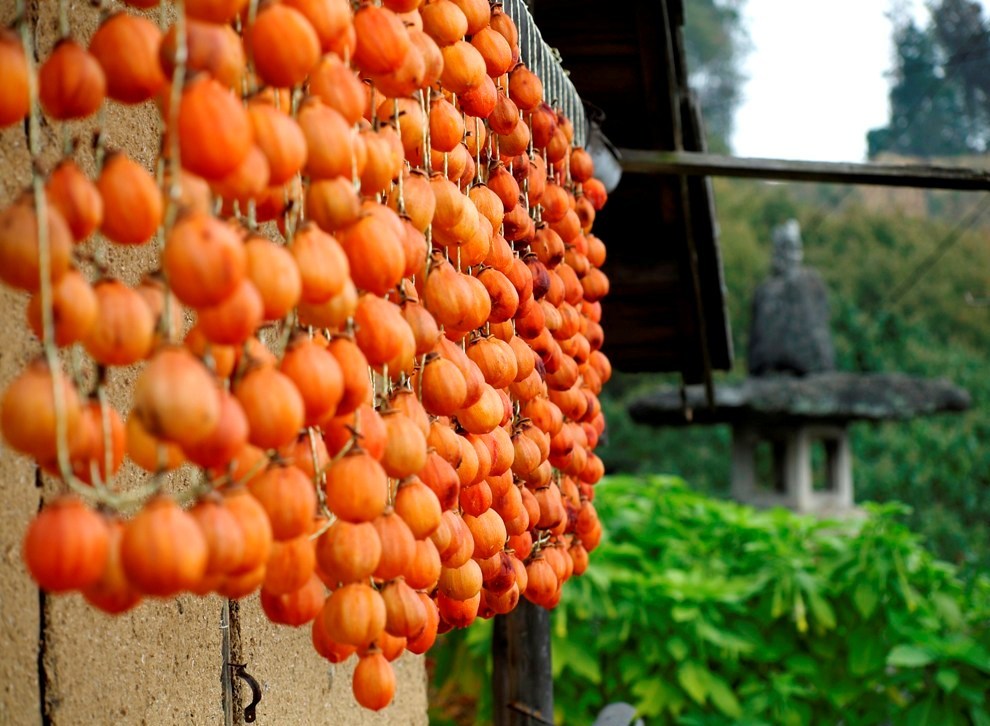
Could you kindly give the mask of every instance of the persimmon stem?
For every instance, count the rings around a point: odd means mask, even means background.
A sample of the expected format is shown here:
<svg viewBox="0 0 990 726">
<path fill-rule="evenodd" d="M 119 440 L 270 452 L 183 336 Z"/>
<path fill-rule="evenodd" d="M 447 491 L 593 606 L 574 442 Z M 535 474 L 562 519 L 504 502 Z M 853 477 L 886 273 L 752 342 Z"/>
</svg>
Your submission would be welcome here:
<svg viewBox="0 0 990 726">
<path fill-rule="evenodd" d="M 67 38 L 70 34 L 70 28 L 68 16 L 67 0 L 59 0 L 59 30 L 60 38 Z"/>
<path fill-rule="evenodd" d="M 38 104 L 37 76 L 35 70 L 33 39 L 26 12 L 25 0 L 16 0 L 16 15 L 27 66 L 29 102 L 28 145 L 32 170 L 32 179 L 31 183 L 36 220 L 39 266 L 39 291 L 42 320 L 42 341 L 44 353 L 52 382 L 53 404 L 55 417 L 56 453 L 59 473 L 66 485 L 73 489 L 77 487 L 82 488 L 74 478 L 69 459 L 65 392 L 54 334 L 53 291 L 51 276 L 52 263 L 48 223 L 48 209 L 42 177 L 39 167 L 40 145 L 40 116 Z"/>
<path fill-rule="evenodd" d="M 113 466 L 114 450 L 112 433 L 111 412 L 104 385 L 98 385 L 97 390 L 97 395 L 100 406 L 101 422 L 101 429 L 104 450 L 103 472 L 99 478 L 102 485 L 110 489 L 114 475 Z"/>
<path fill-rule="evenodd" d="M 397 211 L 400 216 L 405 215 L 406 211 L 404 197 L 403 181 L 404 169 L 400 171 L 397 180 Z M 395 126 L 396 132 L 399 133 L 399 121 L 400 115 L 398 99 L 393 99 L 393 119 Z"/>
</svg>

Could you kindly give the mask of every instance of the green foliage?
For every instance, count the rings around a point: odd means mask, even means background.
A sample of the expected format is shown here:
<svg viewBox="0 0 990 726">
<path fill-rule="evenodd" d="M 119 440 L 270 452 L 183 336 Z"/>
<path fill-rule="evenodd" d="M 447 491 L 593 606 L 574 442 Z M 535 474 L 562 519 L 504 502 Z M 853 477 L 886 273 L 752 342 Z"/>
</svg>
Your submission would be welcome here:
<svg viewBox="0 0 990 726">
<path fill-rule="evenodd" d="M 986 347 L 990 337 L 990 308 L 966 304 L 967 292 L 980 298 L 990 296 L 990 250 L 985 241 L 986 228 L 969 231 L 897 301 L 889 295 L 954 228 L 956 223 L 871 212 L 854 203 L 834 207 L 834 187 L 802 187 L 719 180 L 716 191 L 728 306 L 737 358 L 735 370 L 718 380 L 744 377 L 751 294 L 769 268 L 770 228 L 792 216 L 801 221 L 806 261 L 820 271 L 828 284 L 838 369 L 854 371 L 899 371 L 914 375 L 946 378 L 969 390 L 974 401 L 970 412 L 879 424 L 855 424 L 851 430 L 856 495 L 860 500 L 903 501 L 912 507 L 908 525 L 925 536 L 940 557 L 976 570 L 990 569 L 990 448 L 982 444 L 990 439 L 990 378 L 986 374 Z M 609 471 L 677 474 L 707 493 L 727 494 L 730 472 L 730 433 L 728 427 L 694 427 L 657 430 L 632 423 L 624 409 L 629 400 L 648 386 L 677 383 L 673 377 L 617 374 L 606 388 L 603 405 L 608 421 L 608 435 L 600 452 Z"/>
<path fill-rule="evenodd" d="M 570 581 L 554 618 L 553 655 L 558 723 L 589 724 L 604 705 L 618 699 L 634 703 L 649 723 L 710 724 L 962 724 L 987 722 L 990 674 L 990 582 L 982 577 L 964 585 L 953 566 L 935 560 L 899 520 L 905 509 L 898 505 L 868 505 L 868 515 L 857 520 L 823 521 L 778 510 L 766 512 L 701 496 L 673 477 L 610 477 L 598 487 L 595 501 L 607 533 L 584 576 Z M 480 629 L 446 636 L 438 654 L 447 693 L 475 693 L 488 635 Z M 461 722 L 485 723 L 488 712 L 467 712 Z"/>
</svg>

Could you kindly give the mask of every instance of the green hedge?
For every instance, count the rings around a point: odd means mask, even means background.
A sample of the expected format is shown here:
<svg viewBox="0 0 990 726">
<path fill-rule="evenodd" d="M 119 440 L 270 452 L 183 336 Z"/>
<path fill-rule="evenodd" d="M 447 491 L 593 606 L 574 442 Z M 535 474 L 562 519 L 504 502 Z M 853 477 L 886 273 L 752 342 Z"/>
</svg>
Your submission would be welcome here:
<svg viewBox="0 0 990 726">
<path fill-rule="evenodd" d="M 589 724 L 603 705 L 619 699 L 635 703 L 649 723 L 716 724 L 990 724 L 990 581 L 981 576 L 963 584 L 954 566 L 935 560 L 899 520 L 906 511 L 902 505 L 867 506 L 863 518 L 829 522 L 782 511 L 765 512 L 699 495 L 675 477 L 611 477 L 599 486 L 595 501 L 607 533 L 586 574 L 566 584 L 564 602 L 554 615 L 554 662 L 558 723 Z M 459 713 L 461 722 L 485 722 L 488 703 L 484 662 L 490 629 L 476 626 L 469 632 L 449 635 L 436 656 L 437 715 Z M 481 695 L 480 711 L 469 709 L 471 693 Z"/>
</svg>

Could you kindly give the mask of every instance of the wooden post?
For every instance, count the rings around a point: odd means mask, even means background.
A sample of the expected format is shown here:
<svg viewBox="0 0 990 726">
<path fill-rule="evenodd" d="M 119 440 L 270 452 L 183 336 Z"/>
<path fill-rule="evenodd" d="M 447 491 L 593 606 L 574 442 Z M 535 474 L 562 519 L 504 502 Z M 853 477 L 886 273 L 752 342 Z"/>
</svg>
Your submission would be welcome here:
<svg viewBox="0 0 990 726">
<path fill-rule="evenodd" d="M 550 612 L 521 598 L 518 607 L 506 616 L 496 616 L 493 631 L 493 706 L 495 726 L 535 726 L 553 723 L 553 688 L 550 634 Z"/>
</svg>

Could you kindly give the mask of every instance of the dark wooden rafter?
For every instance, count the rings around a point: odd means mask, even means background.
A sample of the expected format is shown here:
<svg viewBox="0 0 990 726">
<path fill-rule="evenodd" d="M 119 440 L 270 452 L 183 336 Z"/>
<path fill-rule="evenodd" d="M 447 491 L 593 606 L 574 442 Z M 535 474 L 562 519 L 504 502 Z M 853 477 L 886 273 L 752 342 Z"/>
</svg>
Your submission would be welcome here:
<svg viewBox="0 0 990 726">
<path fill-rule="evenodd" d="M 671 151 L 620 149 L 622 167 L 625 172 L 656 175 L 736 177 L 786 181 L 868 185 L 972 191 L 990 191 L 990 172 L 976 169 L 912 164 L 886 164 L 814 161 L 738 157 L 680 150 Z"/>
</svg>

